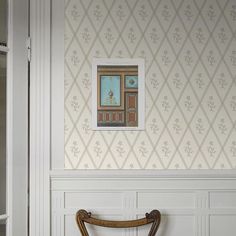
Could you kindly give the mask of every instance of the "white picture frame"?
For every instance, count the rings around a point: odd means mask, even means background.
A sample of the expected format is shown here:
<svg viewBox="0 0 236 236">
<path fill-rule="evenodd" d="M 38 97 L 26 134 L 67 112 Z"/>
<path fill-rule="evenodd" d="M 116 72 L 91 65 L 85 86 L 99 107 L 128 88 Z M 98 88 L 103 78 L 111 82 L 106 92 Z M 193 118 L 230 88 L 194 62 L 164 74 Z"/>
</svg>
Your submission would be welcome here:
<svg viewBox="0 0 236 236">
<path fill-rule="evenodd" d="M 131 59 L 127 58 L 94 58 L 92 62 L 92 130 L 145 130 L 145 74 L 144 59 L 140 58 Z"/>
</svg>

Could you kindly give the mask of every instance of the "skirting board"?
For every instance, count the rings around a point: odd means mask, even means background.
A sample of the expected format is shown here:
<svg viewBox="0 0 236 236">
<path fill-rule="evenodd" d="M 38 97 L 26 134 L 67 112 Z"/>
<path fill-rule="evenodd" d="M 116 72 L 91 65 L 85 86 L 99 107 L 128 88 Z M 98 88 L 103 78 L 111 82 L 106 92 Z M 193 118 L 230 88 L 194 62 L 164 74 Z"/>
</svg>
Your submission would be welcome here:
<svg viewBox="0 0 236 236">
<path fill-rule="evenodd" d="M 162 221 L 157 235 L 164 236 L 174 236 L 178 235 L 187 236 L 236 236 L 236 173 L 233 171 L 189 171 L 171 172 L 143 171 L 74 171 L 69 172 L 65 171 L 55 171 L 51 173 L 51 218 L 52 236 L 76 236 L 80 234 L 75 221 L 75 214 L 77 210 L 82 208 L 92 212 L 102 218 L 119 219 L 132 219 L 143 216 L 147 212 L 155 208 L 160 210 L 162 215 Z M 128 235 L 147 235 L 147 230 L 135 231 L 136 230 L 113 231 L 106 229 L 97 229 L 89 229 L 93 231 L 92 235 Z"/>
</svg>

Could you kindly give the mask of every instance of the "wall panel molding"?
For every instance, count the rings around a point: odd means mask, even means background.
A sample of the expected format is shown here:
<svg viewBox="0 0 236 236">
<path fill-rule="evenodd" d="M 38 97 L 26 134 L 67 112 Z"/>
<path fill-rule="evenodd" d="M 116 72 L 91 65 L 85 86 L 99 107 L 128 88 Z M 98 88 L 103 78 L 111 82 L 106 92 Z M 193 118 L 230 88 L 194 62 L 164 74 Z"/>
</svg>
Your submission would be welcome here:
<svg viewBox="0 0 236 236">
<path fill-rule="evenodd" d="M 187 236 L 193 235 L 196 236 L 221 236 L 214 228 L 221 227 L 217 224 L 222 220 L 222 227 L 225 228 L 229 219 L 229 227 L 227 228 L 228 236 L 233 236 L 235 231 L 235 227 L 232 223 L 236 216 L 235 200 L 236 188 L 236 174 L 233 172 L 222 172 L 217 174 L 215 171 L 202 173 L 198 172 L 192 173 L 180 173 L 178 177 L 178 172 L 143 172 L 138 171 L 133 173 L 120 171 L 120 174 L 115 171 L 108 172 L 84 171 L 73 172 L 72 170 L 70 174 L 66 173 L 51 172 L 51 182 L 52 202 L 54 202 L 54 194 L 61 194 L 64 198 L 65 205 L 61 208 L 56 209 L 52 209 L 52 222 L 60 215 L 63 219 L 62 214 L 68 221 L 61 222 L 66 229 L 65 236 L 70 235 L 70 236 L 77 235 L 78 231 L 74 217 L 77 209 L 84 208 L 101 217 L 109 217 L 131 219 L 135 216 L 139 217 L 154 208 L 159 209 L 163 215 L 159 235 L 164 236 L 180 235 Z M 126 232 L 127 235 L 137 235 L 135 232 Z M 104 235 L 108 235 L 110 231 L 103 230 Z M 139 235 L 145 235 L 146 230 L 142 230 Z M 99 230 L 98 235 L 102 234 Z"/>
</svg>

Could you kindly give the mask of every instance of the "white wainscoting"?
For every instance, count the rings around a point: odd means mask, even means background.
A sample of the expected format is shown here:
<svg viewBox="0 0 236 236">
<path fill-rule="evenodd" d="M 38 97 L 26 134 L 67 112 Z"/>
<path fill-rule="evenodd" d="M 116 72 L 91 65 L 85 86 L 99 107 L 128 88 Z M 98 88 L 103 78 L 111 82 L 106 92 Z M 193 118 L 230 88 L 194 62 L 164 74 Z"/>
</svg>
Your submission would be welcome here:
<svg viewBox="0 0 236 236">
<path fill-rule="evenodd" d="M 160 172 L 152 171 L 63 171 L 63 172 L 51 172 L 51 223 L 52 236 L 78 236 L 80 234 L 75 221 L 75 214 L 77 210 L 82 208 L 92 212 L 102 218 L 119 219 L 133 219 L 136 217 L 143 217 L 145 213 L 155 208 L 160 210 L 162 214 L 162 221 L 157 235 L 162 236 L 236 236 L 236 173 L 232 171 L 204 171 L 200 172 L 188 171 L 169 172 L 163 171 Z M 127 235 L 131 236 L 138 235 L 138 236 L 147 235 L 146 227 L 139 231 L 131 230 L 117 230 L 101 228 L 90 228 L 93 236 Z"/>
</svg>

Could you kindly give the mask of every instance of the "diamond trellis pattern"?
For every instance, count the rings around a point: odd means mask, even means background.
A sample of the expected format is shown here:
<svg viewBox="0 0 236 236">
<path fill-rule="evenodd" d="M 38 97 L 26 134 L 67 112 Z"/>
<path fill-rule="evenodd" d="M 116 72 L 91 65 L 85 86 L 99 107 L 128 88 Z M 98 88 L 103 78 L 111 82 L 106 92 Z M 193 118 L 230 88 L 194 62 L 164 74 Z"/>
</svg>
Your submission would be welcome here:
<svg viewBox="0 0 236 236">
<path fill-rule="evenodd" d="M 101 0 L 66 0 L 65 5 L 65 151 L 65 169 L 236 169 L 236 164 L 236 0 Z M 146 127 L 145 131 L 91 131 L 91 77 L 92 61 L 93 57 L 123 57 L 130 58 L 141 57 L 145 59 L 146 81 Z"/>
<path fill-rule="evenodd" d="M 119 30 L 121 32 L 130 16 L 130 10 L 126 1 L 127 0 L 118 0 L 120 1 L 115 1 L 113 6 L 111 10 L 111 14 L 113 18 L 115 23 Z"/>
<path fill-rule="evenodd" d="M 176 107 L 176 108 L 169 121 L 167 127 L 168 128 L 170 133 L 171 133 L 172 137 L 176 144 L 178 146 L 182 139 L 182 138 L 186 131 L 187 127 L 184 117 L 179 107 Z"/>
<path fill-rule="evenodd" d="M 122 168 L 129 154 L 130 148 L 129 149 L 129 145 L 126 141 L 126 138 L 123 133 L 124 132 L 118 132 L 115 138 L 110 147 L 110 149 L 119 166 L 119 168 Z"/>
<path fill-rule="evenodd" d="M 132 56 L 135 51 L 140 40 L 141 38 L 142 40 L 142 35 L 141 31 L 137 25 L 135 20 L 134 17 L 131 17 L 127 23 L 123 31 L 123 35 L 122 33 L 121 36 L 127 46 L 127 49 L 130 53 Z"/>
</svg>

